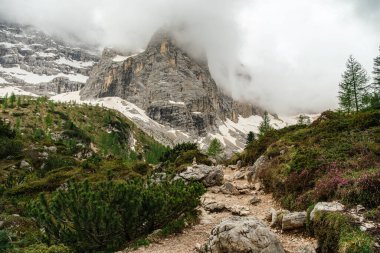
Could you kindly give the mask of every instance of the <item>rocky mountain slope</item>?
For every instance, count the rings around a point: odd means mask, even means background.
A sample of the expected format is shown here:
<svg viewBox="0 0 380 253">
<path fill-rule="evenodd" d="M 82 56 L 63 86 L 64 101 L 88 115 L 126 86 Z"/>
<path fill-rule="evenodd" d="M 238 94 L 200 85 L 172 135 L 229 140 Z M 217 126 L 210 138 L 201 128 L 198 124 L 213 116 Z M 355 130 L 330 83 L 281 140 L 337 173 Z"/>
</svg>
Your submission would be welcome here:
<svg viewBox="0 0 380 253">
<path fill-rule="evenodd" d="M 64 92 L 75 91 L 81 88 L 88 78 L 89 71 L 98 60 L 98 56 L 95 53 L 85 49 L 71 46 L 56 38 L 49 36 L 38 30 L 32 27 L 13 24 L 0 23 L 0 85 L 16 85 L 21 86 L 25 89 L 41 95 L 50 95 Z"/>
<path fill-rule="evenodd" d="M 94 67 L 86 84 L 80 92 L 81 99 L 85 101 L 108 97 L 118 97 L 123 99 L 143 110 L 145 115 L 159 124 L 151 123 L 152 127 L 142 124 L 140 126 L 157 138 L 171 145 L 185 140 L 196 141 L 202 144 L 207 144 L 213 138 L 217 138 L 230 150 L 244 147 L 246 134 L 250 131 L 256 132 L 264 110 L 256 106 L 234 100 L 218 88 L 208 69 L 207 63 L 194 60 L 177 45 L 175 40 L 168 31 L 160 30 L 152 38 L 145 51 L 133 55 L 123 56 L 111 50 L 106 50 L 98 65 Z M 282 121 L 276 121 L 280 125 L 285 125 Z"/>
</svg>

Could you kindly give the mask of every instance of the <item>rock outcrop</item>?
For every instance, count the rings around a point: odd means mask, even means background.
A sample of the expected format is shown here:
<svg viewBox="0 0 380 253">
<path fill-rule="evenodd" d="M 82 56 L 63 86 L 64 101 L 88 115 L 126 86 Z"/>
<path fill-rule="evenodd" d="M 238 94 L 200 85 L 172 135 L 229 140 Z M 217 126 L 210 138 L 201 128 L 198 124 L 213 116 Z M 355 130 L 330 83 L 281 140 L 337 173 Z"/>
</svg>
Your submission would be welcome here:
<svg viewBox="0 0 380 253">
<path fill-rule="evenodd" d="M 171 34 L 161 29 L 153 37 L 144 52 L 124 58 L 121 62 L 110 52 L 105 53 L 98 65 L 93 68 L 88 81 L 80 94 L 83 99 L 116 96 L 125 99 L 146 111 L 150 118 L 164 125 L 198 135 L 203 136 L 217 128 L 218 123 L 229 119 L 236 122 L 239 115 L 246 117 L 256 114 L 262 114 L 262 110 L 251 105 L 236 102 L 231 97 L 226 95 L 218 88 L 209 71 L 206 63 L 194 60 L 179 47 Z"/>
<path fill-rule="evenodd" d="M 81 48 L 67 44 L 59 39 L 48 35 L 30 26 L 14 24 L 0 23 L 0 83 L 8 85 L 21 85 L 23 89 L 39 95 L 50 95 L 63 92 L 78 91 L 86 81 L 89 74 L 89 71 L 99 58 L 96 54 L 97 52 L 91 53 L 83 47 Z"/>
<path fill-rule="evenodd" d="M 202 247 L 201 251 L 213 253 L 274 253 L 272 252 L 283 253 L 284 250 L 280 242 L 274 233 L 260 220 L 254 217 L 242 217 L 234 216 L 223 221 L 218 225 L 212 229 L 208 242 Z"/>
<path fill-rule="evenodd" d="M 220 166 L 194 165 L 196 166 L 187 167 L 187 169 L 176 176 L 177 179 L 182 179 L 186 181 L 190 181 L 202 182 L 204 186 L 208 187 L 222 185 L 224 180 L 224 173 L 221 167 L 222 166 Z"/>
</svg>

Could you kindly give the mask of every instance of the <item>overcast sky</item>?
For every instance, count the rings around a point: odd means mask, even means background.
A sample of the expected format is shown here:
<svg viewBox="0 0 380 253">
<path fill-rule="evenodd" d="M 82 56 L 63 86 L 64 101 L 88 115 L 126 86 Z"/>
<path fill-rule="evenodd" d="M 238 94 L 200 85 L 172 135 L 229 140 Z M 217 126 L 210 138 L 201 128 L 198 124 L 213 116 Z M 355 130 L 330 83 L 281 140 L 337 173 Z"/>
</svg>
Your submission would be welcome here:
<svg viewBox="0 0 380 253">
<path fill-rule="evenodd" d="M 179 40 L 194 57 L 206 53 L 211 71 L 218 84 L 234 96 L 260 105 L 280 114 L 293 114 L 299 112 L 317 112 L 337 106 L 336 96 L 341 74 L 344 70 L 346 59 L 352 53 L 370 73 L 372 69 L 373 58 L 379 54 L 380 36 L 380 0 L 194 0 L 12 0 L 0 0 L 0 19 L 8 21 L 34 25 L 48 33 L 54 34 L 70 40 L 75 39 L 88 43 L 134 50 L 145 47 L 151 35 L 161 26 L 174 26 L 180 30 Z M 249 74 L 252 78 L 245 78 Z"/>
</svg>

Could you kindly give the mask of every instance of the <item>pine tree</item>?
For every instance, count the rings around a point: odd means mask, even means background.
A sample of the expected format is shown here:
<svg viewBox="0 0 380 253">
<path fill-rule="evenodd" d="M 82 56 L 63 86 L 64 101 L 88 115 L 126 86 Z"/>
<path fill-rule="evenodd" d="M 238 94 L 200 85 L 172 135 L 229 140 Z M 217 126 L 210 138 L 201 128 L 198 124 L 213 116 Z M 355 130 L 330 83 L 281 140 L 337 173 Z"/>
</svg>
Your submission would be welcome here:
<svg viewBox="0 0 380 253">
<path fill-rule="evenodd" d="M 342 76 L 343 80 L 339 84 L 340 89 L 339 94 L 339 103 L 341 108 L 348 113 L 355 111 L 357 112 L 364 107 L 365 97 L 367 96 L 368 86 L 366 85 L 369 79 L 366 71 L 362 67 L 360 63 L 352 56 L 350 56 L 346 64 L 346 69 Z"/>
<path fill-rule="evenodd" d="M 16 97 L 14 93 L 12 91 L 10 98 L 9 97 L 10 103 L 10 107 L 13 108 L 14 106 L 15 101 L 16 103 Z"/>
<path fill-rule="evenodd" d="M 298 117 L 298 121 L 297 124 L 300 125 L 309 125 L 311 122 L 310 117 L 302 114 L 301 113 Z"/>
<path fill-rule="evenodd" d="M 20 108 L 21 104 L 21 96 L 18 96 L 17 98 L 17 102 L 16 103 L 18 108 Z"/>
<path fill-rule="evenodd" d="M 273 129 L 270 124 L 270 120 L 268 112 L 265 112 L 263 116 L 263 121 L 260 123 L 259 128 L 259 137 L 263 137 L 266 133 L 272 130 L 273 130 Z"/>
<path fill-rule="evenodd" d="M 250 131 L 247 136 L 246 145 L 247 143 L 247 145 L 251 143 L 255 140 L 255 136 L 253 132 L 251 131 Z"/>
<path fill-rule="evenodd" d="M 8 94 L 5 94 L 4 98 L 3 99 L 2 106 L 3 110 L 7 109 L 8 107 Z"/>
<path fill-rule="evenodd" d="M 373 81 L 372 85 L 374 90 L 375 96 L 376 97 L 378 98 L 380 95 L 380 55 L 374 59 L 374 68 L 372 74 L 373 72 Z M 379 50 L 380 52 L 380 48 L 379 46 Z"/>
<path fill-rule="evenodd" d="M 218 139 L 214 138 L 211 142 L 208 148 L 207 153 L 210 156 L 215 157 L 221 154 L 223 150 L 222 145 Z"/>
</svg>

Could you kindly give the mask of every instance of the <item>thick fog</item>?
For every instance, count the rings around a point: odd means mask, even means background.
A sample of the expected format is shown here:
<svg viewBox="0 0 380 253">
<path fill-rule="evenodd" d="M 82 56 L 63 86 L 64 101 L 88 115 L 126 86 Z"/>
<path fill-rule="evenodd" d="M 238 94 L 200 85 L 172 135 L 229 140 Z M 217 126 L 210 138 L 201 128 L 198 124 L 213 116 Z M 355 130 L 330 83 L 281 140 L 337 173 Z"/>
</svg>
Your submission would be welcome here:
<svg viewBox="0 0 380 253">
<path fill-rule="evenodd" d="M 293 114 L 301 112 L 317 112 L 337 106 L 337 92 L 340 75 L 344 70 L 346 58 L 352 53 L 370 73 L 372 69 L 373 58 L 379 54 L 380 36 L 380 0 L 316 0 L 312 1 L 296 0 L 122 0 L 0 0 L 0 20 L 33 25 L 47 32 L 61 37 L 69 41 L 83 42 L 101 47 L 108 46 L 134 51 L 145 47 L 153 33 L 161 27 L 166 26 L 176 31 L 177 38 L 187 51 L 195 57 L 207 56 L 211 72 L 218 84 L 236 98 L 246 100 L 280 114 Z"/>
</svg>

